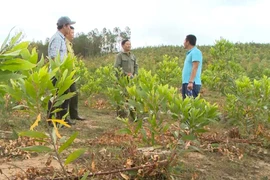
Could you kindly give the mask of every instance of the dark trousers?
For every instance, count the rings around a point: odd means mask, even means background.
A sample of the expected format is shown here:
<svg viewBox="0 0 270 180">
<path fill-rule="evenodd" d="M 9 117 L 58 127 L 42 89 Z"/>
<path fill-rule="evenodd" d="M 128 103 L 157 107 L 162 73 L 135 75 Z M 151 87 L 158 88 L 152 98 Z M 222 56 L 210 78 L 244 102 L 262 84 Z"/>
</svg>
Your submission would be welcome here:
<svg viewBox="0 0 270 180">
<path fill-rule="evenodd" d="M 76 92 L 76 95 L 71 98 L 69 102 L 69 110 L 70 118 L 73 119 L 77 118 L 78 116 L 78 95 L 76 87 L 76 85 L 74 82 L 70 87 L 70 92 Z"/>
<path fill-rule="evenodd" d="M 192 95 L 195 99 L 199 94 L 201 87 L 201 85 L 196 85 L 194 81 L 192 93 Z M 188 92 L 187 85 L 188 87 L 188 83 L 184 83 L 183 85 L 182 83 L 182 96 L 184 100 L 187 96 L 190 96 L 190 92 Z"/>
<path fill-rule="evenodd" d="M 62 104 L 58 107 L 52 107 L 52 103 L 53 102 L 49 101 L 48 106 L 48 110 L 47 115 L 48 113 L 48 119 L 52 119 L 52 116 L 55 115 L 55 118 L 58 119 L 62 119 L 64 115 L 68 112 L 69 99 L 66 100 L 62 103 L 64 104 Z M 59 108 L 63 109 L 59 112 L 55 113 L 50 113 L 52 112 L 56 109 L 58 108 Z M 56 78 L 52 78 L 52 82 L 54 86 L 55 86 L 55 85 L 57 81 L 57 79 Z M 68 90 L 63 93 L 66 94 L 69 92 L 69 88 Z"/>
</svg>

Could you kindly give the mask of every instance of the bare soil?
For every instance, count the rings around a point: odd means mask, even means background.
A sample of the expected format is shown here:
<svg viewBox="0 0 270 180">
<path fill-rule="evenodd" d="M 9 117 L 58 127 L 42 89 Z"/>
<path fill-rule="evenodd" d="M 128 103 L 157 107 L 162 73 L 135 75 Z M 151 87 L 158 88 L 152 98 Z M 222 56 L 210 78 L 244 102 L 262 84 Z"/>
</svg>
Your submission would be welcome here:
<svg viewBox="0 0 270 180">
<path fill-rule="evenodd" d="M 233 142 L 219 143 L 218 148 L 209 148 L 211 142 L 201 141 L 202 146 L 200 151 L 187 152 L 179 156 L 177 162 L 174 167 L 174 172 L 171 172 L 171 179 L 192 179 L 213 180 L 217 179 L 232 180 L 252 179 L 265 180 L 270 179 L 270 149 L 266 147 L 262 147 L 246 143 L 237 143 Z M 68 137 L 73 131 L 79 131 L 79 136 L 74 143 L 73 148 L 83 147 L 88 148 L 87 154 L 81 159 L 74 163 L 82 165 L 88 157 L 90 166 L 93 161 L 93 153 L 96 157 L 96 169 L 99 171 L 108 171 L 108 168 L 116 169 L 123 168 L 123 162 L 126 162 L 125 155 L 123 149 L 127 150 L 126 144 L 133 144 L 128 142 L 133 140 L 125 136 L 118 135 L 114 135 L 115 130 L 123 126 L 116 118 L 116 113 L 111 110 L 105 109 L 95 109 L 82 105 L 80 107 L 81 114 L 88 119 L 85 121 L 76 121 L 76 124 L 70 128 L 64 128 L 60 129 L 60 134 Z M 19 172 L 21 173 L 32 167 L 44 168 L 51 154 L 41 154 L 30 156 L 30 160 L 16 157 L 11 157 L 7 163 L 7 156 L 0 156 L 0 179 L 5 179 Z M 27 126 L 23 126 L 24 123 L 18 124 L 18 115 L 5 118 L 5 126 L 1 125 L 1 131 L 7 131 L 8 133 L 1 133 L 0 147 L 9 141 L 12 133 L 12 128 L 19 130 L 27 129 Z M 115 176 L 103 176 L 103 179 L 124 179 L 119 173 Z M 50 165 L 55 169 L 60 169 L 58 162 L 53 158 Z M 99 166 L 98 161 L 106 162 L 107 166 Z M 73 164 L 67 168 L 72 169 Z M 218 131 L 217 126 L 214 131 Z M 93 162 L 91 167 L 93 170 Z"/>
</svg>

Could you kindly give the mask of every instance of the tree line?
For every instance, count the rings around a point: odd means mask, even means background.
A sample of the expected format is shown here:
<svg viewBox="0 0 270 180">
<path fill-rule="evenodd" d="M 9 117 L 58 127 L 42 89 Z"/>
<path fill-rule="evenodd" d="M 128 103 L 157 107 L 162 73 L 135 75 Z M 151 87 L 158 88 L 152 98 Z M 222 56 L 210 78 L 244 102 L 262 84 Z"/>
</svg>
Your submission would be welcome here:
<svg viewBox="0 0 270 180">
<path fill-rule="evenodd" d="M 110 53 L 114 53 L 119 51 L 121 47 L 121 41 L 124 39 L 130 39 L 131 37 L 131 31 L 129 27 L 125 27 L 122 31 L 119 27 L 116 27 L 112 29 L 104 28 L 101 31 L 96 28 L 87 33 L 80 32 L 75 35 L 73 42 L 73 46 L 75 54 L 84 58 L 90 57 L 94 57 L 99 56 Z M 46 38 L 45 43 L 40 40 L 31 42 L 30 47 L 29 45 L 30 50 L 35 47 L 36 47 L 37 50 L 40 58 L 43 53 L 43 57 L 48 55 L 48 46 L 50 38 Z"/>
</svg>

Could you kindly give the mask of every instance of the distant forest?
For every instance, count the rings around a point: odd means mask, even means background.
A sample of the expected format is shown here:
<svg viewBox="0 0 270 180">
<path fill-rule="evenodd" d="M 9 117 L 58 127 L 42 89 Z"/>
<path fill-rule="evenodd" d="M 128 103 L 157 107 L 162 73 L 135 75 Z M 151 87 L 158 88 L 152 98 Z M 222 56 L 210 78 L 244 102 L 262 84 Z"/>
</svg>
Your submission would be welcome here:
<svg viewBox="0 0 270 180">
<path fill-rule="evenodd" d="M 122 30 L 118 27 L 116 27 L 111 30 L 110 29 L 104 28 L 101 30 L 96 29 L 92 30 L 86 34 L 81 32 L 77 33 L 75 28 L 75 36 L 73 41 L 75 54 L 78 56 L 84 57 L 94 57 L 110 53 L 114 53 L 119 51 L 120 49 L 120 44 L 123 39 L 130 39 L 131 37 L 131 31 L 129 27 L 127 27 Z M 36 47 L 40 58 L 43 53 L 43 57 L 48 55 L 48 46 L 50 38 L 46 38 L 45 42 L 40 41 L 36 41 L 32 42 L 31 43 L 29 47 L 31 49 L 35 47 Z"/>
</svg>

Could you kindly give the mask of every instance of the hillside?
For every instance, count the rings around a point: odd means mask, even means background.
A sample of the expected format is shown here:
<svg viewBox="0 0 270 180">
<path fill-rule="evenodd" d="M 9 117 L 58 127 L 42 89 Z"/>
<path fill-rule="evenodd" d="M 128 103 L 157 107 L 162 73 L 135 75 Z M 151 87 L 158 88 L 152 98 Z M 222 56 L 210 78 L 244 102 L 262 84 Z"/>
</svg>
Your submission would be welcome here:
<svg viewBox="0 0 270 180">
<path fill-rule="evenodd" d="M 234 56 L 235 61 L 240 63 L 246 71 L 252 74 L 253 73 L 259 74 L 262 70 L 270 67 L 269 63 L 267 63 L 270 59 L 270 54 L 269 47 L 270 49 L 270 44 L 265 44 L 247 43 L 243 44 L 239 43 L 234 45 L 235 50 L 232 52 L 226 52 L 226 48 L 224 53 L 228 56 Z M 186 50 L 183 49 L 183 46 L 158 46 L 156 47 L 151 47 L 137 48 L 131 51 L 136 55 L 138 60 L 140 67 L 144 68 L 148 70 L 154 70 L 157 63 L 162 61 L 165 54 L 171 57 L 175 57 L 179 58 L 179 63 L 183 61 L 185 57 Z M 116 54 L 109 54 L 98 57 L 90 58 L 85 58 L 85 62 L 88 68 L 92 70 L 99 67 L 114 63 L 115 57 Z M 197 46 L 202 51 L 204 60 L 204 69 L 207 69 L 207 65 L 210 63 L 218 63 L 213 61 L 213 57 L 210 52 L 211 46 Z"/>
<path fill-rule="evenodd" d="M 0 118 L 0 179 L 49 179 L 60 180 L 71 176 L 75 179 L 104 179 L 146 179 L 161 180 L 190 179 L 194 180 L 215 179 L 262 179 L 266 180 L 270 178 L 270 117 L 269 111 L 270 93 L 270 50 L 270 44 L 234 44 L 222 38 L 213 47 L 203 46 L 198 47 L 203 51 L 204 60 L 202 78 L 203 84 L 200 97 L 195 99 L 189 98 L 182 100 L 180 92 L 182 68 L 185 56 L 185 50 L 179 46 L 167 46 L 139 48 L 132 50 L 138 59 L 140 69 L 139 75 L 131 80 L 124 77 L 116 78 L 113 66 L 115 54 L 108 54 L 100 56 L 77 59 L 69 56 L 63 63 L 56 61 L 52 71 L 48 71 L 46 61 L 38 59 L 38 53 L 34 51 L 28 52 L 27 43 L 20 43 L 15 46 L 11 46 L 8 51 L 2 50 L 0 56 L 6 66 L 1 66 L 4 75 L 13 79 L 0 78 L 1 90 L 3 94 L 2 107 L 2 114 Z M 74 60 L 76 65 L 76 77 L 80 77 L 76 83 L 79 90 L 79 114 L 86 117 L 86 121 L 76 121 L 76 125 L 69 127 L 61 120 L 47 118 L 48 100 L 53 99 L 55 105 L 63 100 L 71 97 L 71 95 L 61 95 L 74 81 L 72 73 Z M 56 76 L 60 79 L 55 88 L 49 83 L 52 76 Z M 63 127 L 50 127 L 46 121 L 63 124 Z M 119 107 L 124 118 L 119 118 Z"/>
</svg>

